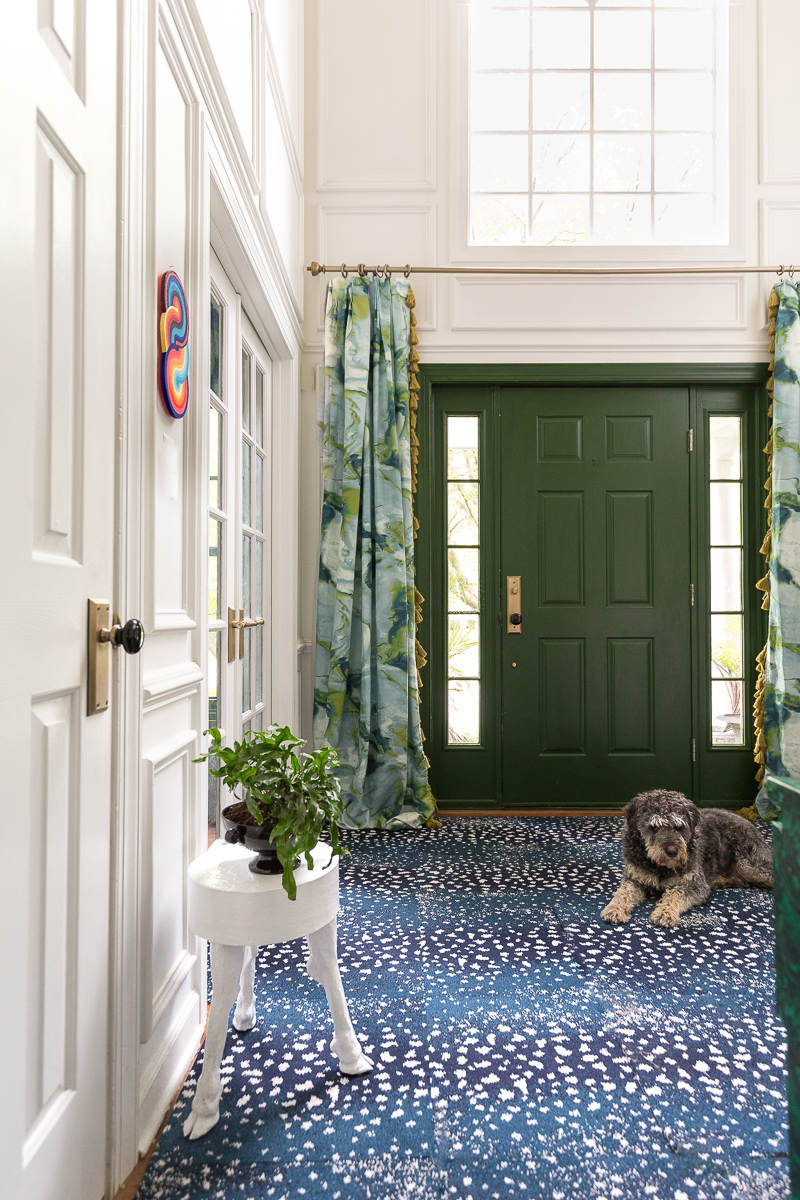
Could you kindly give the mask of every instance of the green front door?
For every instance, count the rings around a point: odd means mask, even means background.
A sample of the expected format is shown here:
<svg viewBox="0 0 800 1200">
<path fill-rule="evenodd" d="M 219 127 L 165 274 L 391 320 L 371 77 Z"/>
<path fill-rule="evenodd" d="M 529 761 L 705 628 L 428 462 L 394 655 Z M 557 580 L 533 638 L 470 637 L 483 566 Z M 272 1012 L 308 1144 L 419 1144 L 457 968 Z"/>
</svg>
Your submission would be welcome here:
<svg viewBox="0 0 800 1200">
<path fill-rule="evenodd" d="M 690 521 L 689 517 L 688 388 L 506 388 L 499 393 L 500 563 L 502 612 L 499 616 L 502 748 L 502 797 L 506 807 L 620 807 L 638 791 L 656 787 L 692 792 Z M 509 577 L 520 577 L 510 608 L 519 607 L 521 623 L 508 625 Z"/>
</svg>

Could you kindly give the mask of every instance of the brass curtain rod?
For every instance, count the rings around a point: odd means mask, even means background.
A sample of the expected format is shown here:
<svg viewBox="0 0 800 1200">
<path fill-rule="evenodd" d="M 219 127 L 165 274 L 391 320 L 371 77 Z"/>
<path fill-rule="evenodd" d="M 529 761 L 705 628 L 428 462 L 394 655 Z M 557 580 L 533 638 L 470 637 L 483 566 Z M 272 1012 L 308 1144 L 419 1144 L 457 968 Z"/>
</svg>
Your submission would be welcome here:
<svg viewBox="0 0 800 1200">
<path fill-rule="evenodd" d="M 582 276 L 724 274 L 762 273 L 794 276 L 795 266 L 735 266 L 595 267 L 494 267 L 482 266 L 422 267 L 381 265 L 372 267 L 362 263 L 357 265 L 322 265 L 313 261 L 306 269 L 314 276 L 329 274 L 340 274 L 346 279 L 350 273 L 361 277 L 370 274 L 384 278 L 390 275 L 402 275 L 407 278 L 412 274 L 432 274 L 538 276 L 578 275 Z"/>
</svg>

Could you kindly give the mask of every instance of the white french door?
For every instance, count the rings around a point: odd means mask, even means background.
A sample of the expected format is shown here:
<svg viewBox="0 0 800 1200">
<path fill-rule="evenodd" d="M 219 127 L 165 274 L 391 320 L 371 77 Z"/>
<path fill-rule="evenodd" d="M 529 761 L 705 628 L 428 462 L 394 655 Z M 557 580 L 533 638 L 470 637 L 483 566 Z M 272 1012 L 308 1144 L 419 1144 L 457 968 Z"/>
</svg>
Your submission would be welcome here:
<svg viewBox="0 0 800 1200">
<path fill-rule="evenodd" d="M 88 705 L 87 690 L 88 601 L 107 600 L 114 614 L 115 497 L 117 178 L 117 5 L 101 0 L 67 3 L 0 3 L 0 103 L 4 116 L 0 200 L 3 282 L 0 298 L 3 433 L 0 450 L 4 502 L 0 721 L 4 737 L 2 781 L 3 831 L 0 866 L 0 908 L 4 914 L 0 1033 L 4 1101 L 0 1125 L 0 1192 L 5 1200 L 101 1200 L 105 1190 L 108 1083 L 107 1069 L 111 759 L 114 706 Z M 126 671 L 125 653 L 114 650 L 111 671 Z M 142 614 L 122 611 L 122 621 Z"/>
<path fill-rule="evenodd" d="M 209 454 L 208 618 L 209 622 L 209 726 L 223 729 L 227 745 L 240 738 L 245 731 L 264 729 L 271 719 L 271 626 L 270 601 L 271 552 L 270 529 L 272 394 L 271 364 L 266 349 L 241 306 L 241 301 L 216 256 L 212 254 L 211 291 L 209 306 L 210 337 Z M 231 795 L 209 776 L 209 841 L 217 834 L 220 807 L 232 801 Z"/>
</svg>

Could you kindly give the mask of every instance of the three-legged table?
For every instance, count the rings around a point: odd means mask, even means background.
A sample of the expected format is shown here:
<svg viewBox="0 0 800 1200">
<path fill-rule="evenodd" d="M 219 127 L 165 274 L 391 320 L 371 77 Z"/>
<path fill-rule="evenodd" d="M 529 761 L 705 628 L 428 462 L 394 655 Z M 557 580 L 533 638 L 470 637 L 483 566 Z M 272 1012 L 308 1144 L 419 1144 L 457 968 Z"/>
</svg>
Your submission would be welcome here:
<svg viewBox="0 0 800 1200">
<path fill-rule="evenodd" d="M 233 1025 L 241 1033 L 255 1025 L 254 979 L 258 946 L 305 937 L 309 946 L 308 975 L 324 986 L 333 1019 L 334 1035 L 330 1045 L 344 1075 L 362 1075 L 372 1070 L 373 1062 L 363 1053 L 351 1021 L 338 967 L 336 918 L 339 908 L 338 856 L 329 865 L 330 847 L 320 842 L 312 852 L 314 870 L 307 869 L 304 857 L 295 871 L 298 898 L 290 902 L 282 887 L 281 876 L 254 875 L 248 868 L 254 853 L 239 845 L 218 840 L 189 867 L 188 917 L 191 930 L 211 943 L 212 998 L 206 1035 L 204 1065 L 190 1113 L 184 1124 L 184 1135 L 193 1140 L 205 1135 L 218 1121 L 222 1086 L 220 1070 L 228 1029 L 228 1016 L 238 989 Z"/>
</svg>

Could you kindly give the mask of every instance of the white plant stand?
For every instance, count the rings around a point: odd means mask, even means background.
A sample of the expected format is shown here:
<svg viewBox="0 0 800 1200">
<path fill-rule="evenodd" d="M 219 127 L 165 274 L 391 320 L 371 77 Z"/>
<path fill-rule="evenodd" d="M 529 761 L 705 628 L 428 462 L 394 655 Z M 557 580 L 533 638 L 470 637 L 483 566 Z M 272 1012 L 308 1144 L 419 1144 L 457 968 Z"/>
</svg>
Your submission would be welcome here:
<svg viewBox="0 0 800 1200">
<path fill-rule="evenodd" d="M 339 908 L 339 883 L 338 856 L 329 866 L 330 846 L 320 842 L 312 852 L 314 870 L 306 868 L 304 856 L 295 871 L 298 898 L 291 902 L 282 887 L 281 876 L 256 875 L 248 869 L 254 852 L 219 839 L 189 867 L 188 918 L 191 930 L 211 943 L 212 997 L 206 1036 L 204 1063 L 191 1111 L 183 1126 L 184 1136 L 194 1141 L 208 1132 L 218 1123 L 222 1088 L 220 1070 L 228 1029 L 228 1016 L 238 989 L 233 1025 L 240 1033 L 252 1028 L 255 1022 L 254 978 L 258 946 L 305 937 L 309 946 L 308 975 L 324 986 L 333 1019 L 334 1035 L 330 1045 L 344 1075 L 362 1075 L 371 1071 L 374 1064 L 362 1051 L 351 1022 L 338 968 L 336 919 Z"/>
</svg>

